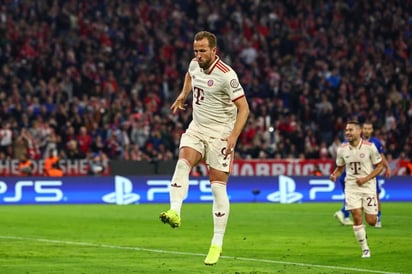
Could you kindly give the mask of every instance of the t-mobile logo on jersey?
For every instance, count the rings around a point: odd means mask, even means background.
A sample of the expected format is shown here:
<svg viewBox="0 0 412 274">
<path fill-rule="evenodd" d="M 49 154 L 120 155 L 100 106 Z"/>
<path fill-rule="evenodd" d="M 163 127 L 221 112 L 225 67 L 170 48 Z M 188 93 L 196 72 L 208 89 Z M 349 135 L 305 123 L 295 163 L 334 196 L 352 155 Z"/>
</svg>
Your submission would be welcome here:
<svg viewBox="0 0 412 274">
<path fill-rule="evenodd" d="M 296 188 L 296 184 L 294 180 L 292 178 L 285 176 L 281 175 L 277 178 L 279 178 L 279 191 L 267 195 L 267 200 L 272 202 L 289 203 L 293 203 L 298 202 L 303 198 L 303 194 L 299 193 L 300 192 L 295 192 Z"/>
<path fill-rule="evenodd" d="M 127 178 L 120 176 L 115 176 L 115 191 L 107 194 L 102 197 L 102 200 L 107 203 L 114 203 L 120 205 L 131 204 L 135 202 L 140 200 L 140 195 L 136 193 L 132 193 L 133 189 L 133 185 L 131 181 Z"/>
</svg>

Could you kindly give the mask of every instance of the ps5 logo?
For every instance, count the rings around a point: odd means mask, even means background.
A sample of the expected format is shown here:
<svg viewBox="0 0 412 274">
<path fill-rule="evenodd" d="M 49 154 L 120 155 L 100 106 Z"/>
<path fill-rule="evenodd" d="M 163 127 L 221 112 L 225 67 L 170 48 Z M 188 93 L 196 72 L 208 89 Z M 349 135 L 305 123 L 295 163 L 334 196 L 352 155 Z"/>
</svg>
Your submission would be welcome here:
<svg viewBox="0 0 412 274">
<path fill-rule="evenodd" d="M 296 184 L 294 180 L 292 178 L 285 176 L 281 175 L 277 178 L 279 178 L 279 191 L 267 195 L 267 200 L 271 201 L 272 202 L 289 203 L 293 203 L 301 201 L 304 195 L 298 192 L 295 192 L 296 188 Z"/>
<path fill-rule="evenodd" d="M 133 185 L 131 181 L 127 178 L 120 176 L 115 176 L 115 191 L 107 194 L 103 196 L 102 200 L 107 203 L 112 203 L 120 205 L 131 204 L 140 200 L 140 195 L 136 193 L 132 193 L 133 189 Z"/>
<path fill-rule="evenodd" d="M 26 200 L 33 199 L 30 197 L 34 197 L 34 201 L 39 202 L 58 202 L 63 200 L 64 196 L 63 192 L 60 188 L 63 183 L 59 180 L 24 180 L 15 182 L 13 196 L 3 197 L 3 201 L 8 203 L 11 202 L 20 202 Z M 4 193 L 8 194 L 8 187 L 6 182 L 0 181 L 0 194 Z M 13 190 L 10 191 L 13 192 Z"/>
</svg>

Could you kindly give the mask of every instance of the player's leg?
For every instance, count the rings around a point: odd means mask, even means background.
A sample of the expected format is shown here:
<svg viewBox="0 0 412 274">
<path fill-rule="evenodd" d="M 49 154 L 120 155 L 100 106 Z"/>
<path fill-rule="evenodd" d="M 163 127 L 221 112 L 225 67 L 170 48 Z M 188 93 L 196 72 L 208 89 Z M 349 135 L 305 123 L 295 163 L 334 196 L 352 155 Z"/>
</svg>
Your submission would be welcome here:
<svg viewBox="0 0 412 274">
<path fill-rule="evenodd" d="M 353 225 L 353 223 L 350 219 L 350 211 L 345 209 L 345 200 L 342 207 L 339 211 L 335 212 L 334 216 L 336 217 L 341 224 L 346 225 Z M 345 175 L 340 176 L 335 183 L 339 182 L 341 184 L 343 192 L 345 192 L 345 183 L 344 181 Z"/>
<path fill-rule="evenodd" d="M 168 223 L 173 228 L 179 227 L 181 224 L 181 209 L 183 201 L 187 194 L 189 186 L 189 177 L 191 169 L 201 160 L 202 156 L 200 152 L 202 149 L 202 143 L 198 140 L 187 134 L 183 134 L 180 147 L 179 156 L 171 182 L 170 189 L 170 210 L 160 213 L 160 220 L 164 223 Z"/>
<path fill-rule="evenodd" d="M 378 199 L 376 194 L 374 193 L 375 194 L 365 196 L 363 199 L 363 209 L 365 213 L 365 221 L 371 226 L 375 226 L 378 220 L 377 215 L 378 209 L 378 205 L 375 201 Z"/>
<path fill-rule="evenodd" d="M 362 258 L 366 258 L 370 257 L 370 250 L 367 241 L 366 230 L 363 224 L 363 220 L 362 199 L 360 196 L 350 192 L 346 192 L 345 195 L 346 203 L 347 207 L 346 208 L 351 211 L 352 216 L 354 224 L 353 227 L 354 235 L 360 246 L 362 251 Z"/>
<path fill-rule="evenodd" d="M 354 221 L 353 229 L 355 237 L 359 244 L 362 250 L 362 258 L 366 258 L 370 257 L 370 250 L 367 241 L 366 230 L 364 225 L 362 222 L 362 210 L 361 208 L 351 209 L 352 216 Z"/>
<path fill-rule="evenodd" d="M 353 225 L 353 222 L 350 218 L 350 211 L 349 211 L 345 209 L 345 205 L 343 205 L 341 209 L 339 211 L 335 212 L 334 216 L 335 216 L 342 225 Z"/>
<path fill-rule="evenodd" d="M 376 188 L 377 192 L 376 196 L 377 200 L 378 210 L 377 221 L 375 225 L 376 228 L 380 228 L 382 227 L 381 220 L 381 203 L 380 198 L 379 196 L 381 192 L 381 188 L 379 183 L 379 179 L 377 177 L 376 184 Z"/>
<path fill-rule="evenodd" d="M 228 175 L 225 173 L 211 168 L 209 171 L 210 174 L 211 186 L 213 197 L 213 206 L 212 210 L 214 227 L 213 230 L 213 236 L 210 249 L 208 255 L 205 260 L 205 264 L 211 265 L 215 264 L 218 260 L 221 254 L 225 232 L 230 211 L 230 206 L 226 185 Z"/>
<path fill-rule="evenodd" d="M 230 211 L 230 204 L 226 188 L 232 161 L 233 154 L 231 155 L 224 155 L 223 153 L 227 143 L 218 139 L 213 139 L 208 144 L 208 149 L 206 157 L 207 164 L 209 165 L 209 176 L 213 197 L 213 208 L 212 210 L 214 227 L 213 232 L 213 236 L 208 254 L 204 261 L 205 265 L 212 265 L 216 263 L 221 255 L 224 237 Z"/>
<path fill-rule="evenodd" d="M 345 211 L 345 206 L 343 205 L 341 209 L 334 213 L 334 218 L 335 216 L 337 220 L 343 225 L 345 225 L 345 215 L 346 209 Z"/>
<path fill-rule="evenodd" d="M 350 218 L 350 211 L 345 209 L 345 205 L 344 205 L 341 210 L 343 212 L 344 220 L 344 225 L 352 225 L 354 224 L 352 220 Z"/>
</svg>

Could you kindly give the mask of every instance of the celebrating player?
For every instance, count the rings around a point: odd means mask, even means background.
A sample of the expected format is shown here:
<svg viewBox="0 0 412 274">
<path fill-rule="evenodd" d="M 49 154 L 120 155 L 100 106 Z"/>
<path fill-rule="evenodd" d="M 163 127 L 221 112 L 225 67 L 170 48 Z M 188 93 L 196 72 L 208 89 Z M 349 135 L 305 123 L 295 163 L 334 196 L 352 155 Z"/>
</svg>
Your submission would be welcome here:
<svg viewBox="0 0 412 274">
<path fill-rule="evenodd" d="M 330 176 L 330 180 L 334 182 L 342 173 L 346 168 L 345 187 L 345 201 L 346 209 L 351 211 L 354 224 L 353 228 L 355 236 L 361 247 L 362 251 L 362 258 L 369 258 L 371 254 L 367 241 L 366 232 L 363 222 L 363 213 L 365 213 L 366 222 L 370 225 L 375 226 L 377 221 L 378 205 L 376 189 L 376 176 L 383 170 L 383 163 L 382 158 L 375 145 L 362 139 L 361 136 L 361 126 L 356 121 L 351 121 L 346 124 L 345 133 L 348 143 L 343 143 L 339 148 L 337 152 L 336 165 L 337 166 Z"/>
<path fill-rule="evenodd" d="M 173 113 L 186 109 L 186 99 L 191 92 L 192 94 L 193 119 L 189 125 L 187 131 L 181 135 L 179 156 L 172 179 L 170 187 L 170 209 L 160 214 L 160 220 L 174 228 L 181 226 L 181 209 L 183 201 L 188 191 L 189 175 L 192 168 L 198 164 L 201 160 L 205 161 L 208 167 L 210 184 L 213 196 L 213 210 L 214 232 L 209 251 L 204 261 L 205 265 L 212 265 L 217 262 L 221 254 L 224 236 L 228 219 L 230 206 L 226 187 L 234 155 L 234 149 L 238 138 L 247 120 L 249 112 L 249 107 L 242 87 L 235 72 L 217 56 L 217 40 L 215 35 L 206 31 L 202 31 L 195 34 L 193 46 L 195 58 L 190 62 L 182 90 L 171 107 Z"/>
</svg>

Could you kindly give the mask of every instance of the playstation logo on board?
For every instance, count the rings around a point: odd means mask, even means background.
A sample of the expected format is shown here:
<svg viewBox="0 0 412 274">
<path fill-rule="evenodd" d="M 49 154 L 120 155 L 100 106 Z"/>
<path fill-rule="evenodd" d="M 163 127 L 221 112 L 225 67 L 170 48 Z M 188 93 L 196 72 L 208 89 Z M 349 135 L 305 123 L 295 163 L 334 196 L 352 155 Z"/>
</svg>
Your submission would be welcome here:
<svg viewBox="0 0 412 274">
<path fill-rule="evenodd" d="M 102 199 L 105 203 L 117 204 L 118 205 L 132 204 L 138 202 L 140 199 L 140 195 L 132 192 L 133 190 L 133 185 L 131 181 L 127 178 L 120 176 L 115 176 L 115 188 L 114 192 L 109 193 L 103 196 Z"/>
<path fill-rule="evenodd" d="M 299 202 L 303 199 L 303 194 L 298 192 L 295 192 L 296 188 L 296 184 L 294 180 L 292 178 L 285 176 L 281 175 L 277 178 L 279 178 L 279 191 L 274 192 L 268 195 L 267 196 L 267 200 L 271 202 L 286 203 L 284 204 L 290 203 L 294 203 Z"/>
</svg>

